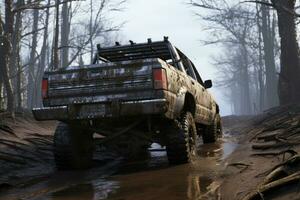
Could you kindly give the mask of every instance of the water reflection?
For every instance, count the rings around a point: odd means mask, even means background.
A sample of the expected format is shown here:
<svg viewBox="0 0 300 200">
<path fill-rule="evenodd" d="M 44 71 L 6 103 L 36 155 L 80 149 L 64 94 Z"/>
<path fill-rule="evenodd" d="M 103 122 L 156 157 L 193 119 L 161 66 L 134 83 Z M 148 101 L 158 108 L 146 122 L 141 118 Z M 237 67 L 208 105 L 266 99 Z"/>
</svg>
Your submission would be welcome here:
<svg viewBox="0 0 300 200">
<path fill-rule="evenodd" d="M 236 143 L 219 141 L 218 142 L 210 144 L 203 144 L 199 146 L 199 150 L 198 153 L 200 157 L 213 157 L 220 160 L 224 160 L 225 159 L 236 149 L 237 145 Z"/>
<path fill-rule="evenodd" d="M 159 199 L 168 200 L 168 199 L 177 200 L 214 199 L 212 198 L 203 198 L 215 182 L 215 178 L 218 172 L 221 168 L 220 164 L 221 160 L 225 158 L 236 148 L 236 144 L 222 141 L 214 144 L 202 144 L 199 149 L 200 158 L 190 164 L 169 167 L 165 151 L 151 152 L 151 158 L 143 162 L 127 163 L 121 164 L 117 161 L 113 163 L 100 166 L 94 168 L 86 171 L 76 172 L 57 172 L 44 180 L 39 182 L 11 192 L 6 198 L 0 195 L 0 199 L 11 199 L 50 200 L 140 200 L 161 200 Z M 154 145 L 153 149 L 162 148 Z"/>
<path fill-rule="evenodd" d="M 221 160 L 225 158 L 233 151 L 236 146 L 236 144 L 219 142 L 214 144 L 207 144 L 201 145 L 199 152 L 200 156 L 198 160 L 191 164 L 175 166 L 170 166 L 169 167 L 165 151 L 151 152 L 151 159 L 144 162 L 128 163 L 124 164 L 113 177 L 107 179 L 93 180 L 89 185 L 78 185 L 52 194 L 50 199 L 57 200 L 79 199 L 96 200 L 104 199 L 109 200 L 149 200 L 156 199 L 189 200 L 202 199 L 213 185 L 216 174 L 220 168 L 219 164 Z M 161 148 L 154 144 L 153 148 Z"/>
<path fill-rule="evenodd" d="M 117 182 L 113 182 L 102 179 L 95 181 L 94 181 L 90 183 L 74 185 L 64 189 L 52 193 L 48 199 L 63 200 L 92 200 L 107 199 L 110 193 L 111 193 L 119 188 L 118 184 Z"/>
<path fill-rule="evenodd" d="M 198 198 L 207 191 L 207 187 L 213 182 L 209 177 L 203 176 L 203 172 L 192 171 L 193 169 L 188 165 L 182 165 L 180 166 L 172 167 L 160 170 L 141 172 L 134 174 L 118 175 L 113 179 L 116 180 L 120 183 L 120 188 L 113 194 L 109 195 L 108 200 L 123 199 L 134 200 L 138 200 L 163 199 L 182 200 L 186 199 L 193 200 Z"/>
<path fill-rule="evenodd" d="M 192 175 L 188 176 L 187 191 L 187 199 L 192 200 L 194 200 L 201 199 L 201 198 L 204 194 L 208 192 L 208 189 L 210 185 L 213 181 L 211 178 L 203 176 L 190 176 Z"/>
<path fill-rule="evenodd" d="M 95 194 L 94 186 L 91 184 L 80 184 L 78 185 L 72 186 L 68 188 L 55 192 L 52 194 L 52 198 L 58 200 L 77 200 L 81 199 L 92 200 L 94 199 L 94 192 Z M 79 190 L 80 192 L 80 197 L 78 194 Z"/>
<path fill-rule="evenodd" d="M 133 174 L 120 176 L 115 177 L 115 184 L 111 184 L 112 182 L 105 180 L 98 180 L 96 184 L 95 182 L 88 184 L 79 184 L 54 192 L 46 199 L 59 200 L 99 200 L 103 199 L 112 200 L 138 200 L 142 199 L 146 200 L 155 199 L 164 199 L 181 200 L 186 199 L 191 200 L 200 199 L 202 195 L 206 193 L 209 186 L 213 181 L 211 178 L 194 174 L 188 174 L 189 169 L 188 165 L 179 167 L 175 167 L 169 170 L 158 171 L 154 171 L 154 173 L 148 172 L 144 173 L 144 172 L 134 175 Z"/>
</svg>

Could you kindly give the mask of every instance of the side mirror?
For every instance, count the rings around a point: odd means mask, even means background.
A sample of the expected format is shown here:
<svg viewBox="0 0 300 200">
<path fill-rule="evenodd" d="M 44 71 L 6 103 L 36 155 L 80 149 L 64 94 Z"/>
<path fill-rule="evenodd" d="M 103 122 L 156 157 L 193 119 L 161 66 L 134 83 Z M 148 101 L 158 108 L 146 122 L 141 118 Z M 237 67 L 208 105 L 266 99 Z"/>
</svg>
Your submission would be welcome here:
<svg viewBox="0 0 300 200">
<path fill-rule="evenodd" d="M 205 90 L 206 89 L 213 87 L 212 86 L 212 80 L 206 80 L 204 83 Z"/>
</svg>

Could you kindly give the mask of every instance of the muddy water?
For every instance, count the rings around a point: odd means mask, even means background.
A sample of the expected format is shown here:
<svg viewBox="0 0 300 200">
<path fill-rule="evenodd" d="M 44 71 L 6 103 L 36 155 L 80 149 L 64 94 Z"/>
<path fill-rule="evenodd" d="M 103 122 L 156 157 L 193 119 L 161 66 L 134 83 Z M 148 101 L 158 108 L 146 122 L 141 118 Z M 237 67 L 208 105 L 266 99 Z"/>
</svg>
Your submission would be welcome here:
<svg viewBox="0 0 300 200">
<path fill-rule="evenodd" d="M 151 157 L 147 160 L 143 162 L 131 163 L 125 163 L 120 160 L 111 161 L 104 164 L 98 164 L 98 167 L 86 171 L 66 172 L 55 172 L 47 177 L 36 178 L 35 180 L 20 186 L 0 195 L 0 199 L 31 199 L 62 200 L 96 200 L 100 199 L 111 200 L 161 200 L 159 199 L 168 200 L 189 200 L 210 198 L 210 191 L 214 190 L 217 184 L 215 180 L 222 167 L 221 161 L 225 158 L 235 149 L 236 145 L 226 139 L 215 144 L 205 144 L 201 145 L 199 151 L 200 157 L 194 163 L 176 166 L 169 166 L 165 152 L 162 148 L 160 151 L 151 151 Z M 160 145 L 153 145 L 153 149 L 158 149 Z"/>
</svg>

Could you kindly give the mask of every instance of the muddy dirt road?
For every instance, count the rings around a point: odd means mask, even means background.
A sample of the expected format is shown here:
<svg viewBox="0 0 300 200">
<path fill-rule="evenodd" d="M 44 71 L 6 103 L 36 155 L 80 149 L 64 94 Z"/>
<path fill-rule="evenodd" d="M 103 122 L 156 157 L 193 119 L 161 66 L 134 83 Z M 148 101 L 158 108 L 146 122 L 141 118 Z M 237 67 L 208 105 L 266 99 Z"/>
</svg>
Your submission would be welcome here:
<svg viewBox="0 0 300 200">
<path fill-rule="evenodd" d="M 22 164 L 7 174 L 11 175 L 2 176 L 2 182 L 0 185 L 0 200 L 18 199 L 75 200 L 96 200 L 100 199 L 115 200 L 148 200 L 153 199 L 157 200 L 162 199 L 182 200 L 186 199 L 190 200 L 199 199 L 216 199 L 218 194 L 217 189 L 218 183 L 217 178 L 224 167 L 223 161 L 237 146 L 230 135 L 225 135 L 225 137 L 216 144 L 202 144 L 199 150 L 200 158 L 193 163 L 184 165 L 174 166 L 169 166 L 165 152 L 159 145 L 153 144 L 150 157 L 144 161 L 133 163 L 124 162 L 121 158 L 109 159 L 111 158 L 104 159 L 100 156 L 100 152 L 96 153 L 95 160 L 95 167 L 91 169 L 83 171 L 69 171 L 57 172 L 54 167 L 53 158 L 50 154 L 41 155 L 46 159 L 33 157 L 30 165 L 22 168 Z M 26 132 L 34 132 L 42 130 L 36 130 L 38 126 L 44 128 L 44 125 L 37 124 L 37 126 L 28 126 Z M 44 133 L 51 135 L 51 127 L 56 125 L 49 125 Z M 20 121 L 20 125 L 26 122 L 33 124 L 38 123 L 29 120 Z M 45 146 L 34 147 L 37 152 L 41 149 L 45 149 Z M 21 130 L 15 130 L 16 133 Z"/>
<path fill-rule="evenodd" d="M 200 153 L 204 156 L 192 164 L 173 166 L 169 166 L 165 152 L 151 152 L 151 158 L 144 162 L 132 163 L 125 163 L 120 160 L 109 161 L 104 165 L 98 164 L 99 166 L 89 170 L 83 171 L 55 172 L 51 173 L 46 176 L 39 177 L 16 187 L 7 190 L 0 195 L 0 199 L 24 199 L 79 200 L 93 200 L 100 199 L 115 200 L 128 199 L 133 200 L 146 199 L 176 199 L 180 200 L 187 199 L 192 200 L 201 198 L 206 198 L 211 199 L 213 194 L 209 194 L 209 191 L 214 189 L 217 183 L 214 181 L 222 167 L 221 163 L 223 159 L 231 153 L 235 147 L 235 143 L 219 141 L 221 142 L 211 145 L 202 145 Z"/>
<path fill-rule="evenodd" d="M 275 108 L 257 116 L 247 117 L 233 116 L 223 118 L 224 129 L 224 137 L 215 144 L 202 144 L 199 148 L 199 158 L 193 163 L 175 166 L 169 166 L 165 151 L 158 145 L 152 145 L 151 155 L 147 160 L 133 163 L 126 162 L 98 147 L 94 157 L 94 168 L 83 171 L 67 171 L 59 172 L 55 170 L 53 159 L 52 148 L 53 131 L 56 126 L 56 122 L 37 122 L 27 116 L 18 116 L 14 122 L 10 120 L 0 121 L 0 200 L 11 200 L 103 200 L 196 200 L 200 199 L 217 200 L 250 200 L 259 199 L 263 195 L 263 199 L 300 199 L 299 187 L 300 173 L 300 105 Z"/>
</svg>

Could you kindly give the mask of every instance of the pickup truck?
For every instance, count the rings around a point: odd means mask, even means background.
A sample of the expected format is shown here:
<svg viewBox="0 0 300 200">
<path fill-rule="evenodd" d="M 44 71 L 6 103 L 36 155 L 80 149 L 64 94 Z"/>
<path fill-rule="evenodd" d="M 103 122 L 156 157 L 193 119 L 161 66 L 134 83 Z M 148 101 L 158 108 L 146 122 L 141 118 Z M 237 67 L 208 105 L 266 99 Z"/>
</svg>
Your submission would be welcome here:
<svg viewBox="0 0 300 200">
<path fill-rule="evenodd" d="M 117 42 L 115 46 L 103 48 L 97 44 L 97 51 L 93 64 L 89 65 L 68 67 L 56 70 L 45 71 L 42 82 L 42 88 L 43 108 L 33 108 L 33 114 L 37 120 L 56 120 L 60 121 L 54 134 L 54 158 L 58 169 L 79 169 L 91 166 L 95 144 L 107 144 L 127 156 L 140 155 L 146 153 L 150 144 L 155 142 L 165 146 L 169 163 L 176 164 L 189 162 L 197 158 L 197 149 L 201 135 L 204 143 L 215 142 L 221 133 L 221 121 L 219 111 L 219 107 L 207 89 L 212 87 L 212 80 L 203 82 L 193 63 L 177 48 L 170 43 L 166 36 L 163 41 L 154 42 L 150 39 L 145 43 L 121 45 Z"/>
</svg>

